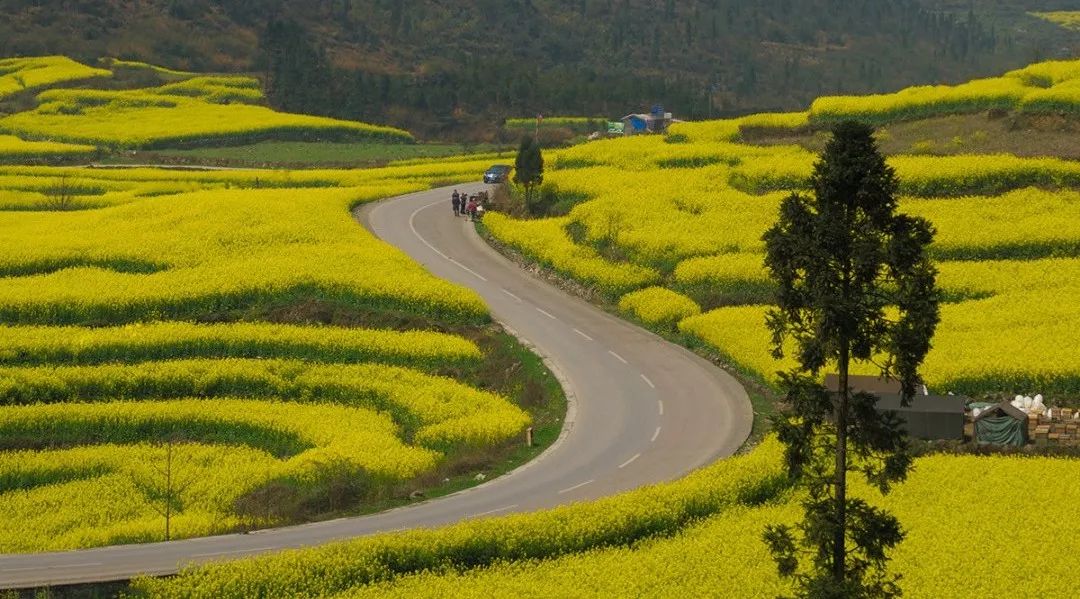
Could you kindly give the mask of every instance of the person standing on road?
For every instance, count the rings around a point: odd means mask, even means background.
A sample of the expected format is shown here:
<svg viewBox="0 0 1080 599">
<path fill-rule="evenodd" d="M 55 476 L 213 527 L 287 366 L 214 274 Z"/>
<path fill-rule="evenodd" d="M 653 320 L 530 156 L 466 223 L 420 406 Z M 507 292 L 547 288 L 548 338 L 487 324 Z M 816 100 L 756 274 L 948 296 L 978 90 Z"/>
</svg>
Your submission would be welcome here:
<svg viewBox="0 0 1080 599">
<path fill-rule="evenodd" d="M 452 204 L 454 215 L 457 216 L 460 214 L 462 202 L 461 201 L 461 196 L 457 190 L 455 189 L 452 195 Z"/>
<path fill-rule="evenodd" d="M 477 204 L 475 198 L 473 197 L 468 200 L 467 209 L 467 213 L 471 220 L 475 220 L 475 213 Z"/>
</svg>

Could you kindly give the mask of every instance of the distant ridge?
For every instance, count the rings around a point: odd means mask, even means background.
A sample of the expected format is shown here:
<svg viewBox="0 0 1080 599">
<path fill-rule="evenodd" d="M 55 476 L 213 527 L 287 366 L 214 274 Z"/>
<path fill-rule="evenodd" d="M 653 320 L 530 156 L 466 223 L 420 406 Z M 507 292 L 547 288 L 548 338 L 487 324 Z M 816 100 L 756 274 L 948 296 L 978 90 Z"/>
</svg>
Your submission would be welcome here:
<svg viewBox="0 0 1080 599">
<path fill-rule="evenodd" d="M 767 110 L 804 109 L 815 96 L 893 91 L 909 85 L 962 82 L 1042 60 L 1080 56 L 1080 33 L 1028 13 L 1060 9 L 1056 3 L 1040 0 L 940 2 L 931 0 L 855 1 L 723 0 L 472 0 L 414 3 L 397 0 L 146 0 L 104 0 L 97 2 L 8 0 L 0 27 L 0 56 L 62 54 L 88 61 L 100 56 L 115 56 L 194 71 L 260 71 L 270 76 L 270 102 L 280 109 L 395 125 L 426 135 L 495 128 L 501 118 L 537 113 L 617 116 L 660 102 L 679 116 L 701 118 Z"/>
</svg>

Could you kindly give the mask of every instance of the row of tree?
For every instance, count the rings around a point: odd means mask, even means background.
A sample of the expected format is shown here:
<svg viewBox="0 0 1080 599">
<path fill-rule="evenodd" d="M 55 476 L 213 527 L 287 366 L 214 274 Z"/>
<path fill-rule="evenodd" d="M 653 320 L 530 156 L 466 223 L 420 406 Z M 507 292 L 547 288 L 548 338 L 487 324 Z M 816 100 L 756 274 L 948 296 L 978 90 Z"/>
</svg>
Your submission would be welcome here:
<svg viewBox="0 0 1080 599">
<path fill-rule="evenodd" d="M 835 0 L 743 2 L 697 0 L 656 9 L 655 4 L 628 0 L 543 1 L 493 3 L 469 2 L 453 9 L 437 4 L 404 7 L 398 0 L 331 1 L 315 2 L 304 19 L 284 8 L 262 29 L 257 62 L 272 81 L 269 98 L 278 107 L 332 116 L 390 123 L 423 132 L 462 131 L 481 123 L 496 123 L 503 117 L 537 113 L 619 116 L 661 102 L 685 118 L 706 118 L 750 110 L 798 109 L 820 94 L 865 92 L 1004 70 L 1003 58 L 1019 54 L 1010 37 L 983 23 L 973 13 L 957 16 L 928 8 L 921 0 L 839 2 Z M 331 16 L 351 25 L 330 41 L 310 35 L 312 23 Z"/>
</svg>

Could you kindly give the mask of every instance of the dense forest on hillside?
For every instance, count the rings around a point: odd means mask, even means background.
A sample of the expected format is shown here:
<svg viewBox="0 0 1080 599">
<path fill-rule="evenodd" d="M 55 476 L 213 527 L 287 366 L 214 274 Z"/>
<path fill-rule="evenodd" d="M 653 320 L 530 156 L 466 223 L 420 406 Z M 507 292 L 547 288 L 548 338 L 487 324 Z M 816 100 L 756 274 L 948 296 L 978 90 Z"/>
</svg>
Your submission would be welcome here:
<svg viewBox="0 0 1080 599">
<path fill-rule="evenodd" d="M 752 111 L 801 108 L 816 95 L 893 90 L 910 84 L 959 81 L 998 72 L 1036 60 L 1074 55 L 1080 50 L 1080 35 L 1028 15 L 1026 11 L 1062 8 L 1062 0 L 755 0 L 437 0 L 419 3 L 399 0 L 0 0 L 0 55 L 62 53 L 88 59 L 104 56 L 138 59 L 183 69 L 256 72 L 264 76 L 271 102 L 282 109 L 388 123 L 430 135 L 497 123 L 505 116 L 541 113 L 619 115 L 661 102 L 680 117 L 700 118 Z"/>
</svg>

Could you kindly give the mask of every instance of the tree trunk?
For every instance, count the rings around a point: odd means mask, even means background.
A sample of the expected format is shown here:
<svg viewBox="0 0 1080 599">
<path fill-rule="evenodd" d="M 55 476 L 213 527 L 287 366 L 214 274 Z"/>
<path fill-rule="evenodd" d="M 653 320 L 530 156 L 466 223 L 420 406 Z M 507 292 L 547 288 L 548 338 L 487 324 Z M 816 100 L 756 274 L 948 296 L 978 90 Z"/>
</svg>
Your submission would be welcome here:
<svg viewBox="0 0 1080 599">
<path fill-rule="evenodd" d="M 170 541 L 170 534 L 172 499 L 172 444 L 170 440 L 167 446 L 166 453 L 167 453 L 166 466 L 166 493 L 165 516 L 165 541 Z"/>
<path fill-rule="evenodd" d="M 840 341 L 839 371 L 838 375 L 839 385 L 835 419 L 836 423 L 835 476 L 835 525 L 833 543 L 833 578 L 839 586 L 845 578 L 846 544 L 846 433 L 849 387 L 848 379 L 849 361 L 849 340 L 845 337 Z"/>
</svg>

